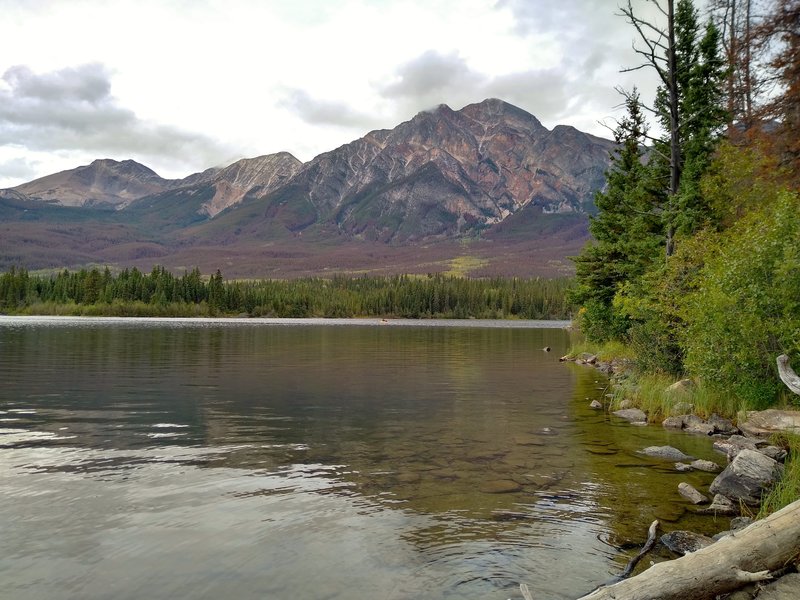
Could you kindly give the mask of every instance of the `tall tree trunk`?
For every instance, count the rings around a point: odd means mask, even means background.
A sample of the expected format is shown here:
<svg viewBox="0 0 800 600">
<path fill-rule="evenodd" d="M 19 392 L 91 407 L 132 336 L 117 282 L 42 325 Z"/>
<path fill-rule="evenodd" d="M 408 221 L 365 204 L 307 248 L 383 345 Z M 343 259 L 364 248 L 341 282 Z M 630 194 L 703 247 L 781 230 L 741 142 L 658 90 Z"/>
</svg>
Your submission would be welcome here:
<svg viewBox="0 0 800 600">
<path fill-rule="evenodd" d="M 677 79 L 677 61 L 675 45 L 674 0 L 668 0 L 668 70 L 669 82 L 668 86 L 670 119 L 670 179 L 668 221 L 666 229 L 666 256 L 670 257 L 674 252 L 674 227 L 673 223 L 675 206 L 680 183 L 681 154 L 680 149 L 679 124 L 679 93 Z"/>
</svg>

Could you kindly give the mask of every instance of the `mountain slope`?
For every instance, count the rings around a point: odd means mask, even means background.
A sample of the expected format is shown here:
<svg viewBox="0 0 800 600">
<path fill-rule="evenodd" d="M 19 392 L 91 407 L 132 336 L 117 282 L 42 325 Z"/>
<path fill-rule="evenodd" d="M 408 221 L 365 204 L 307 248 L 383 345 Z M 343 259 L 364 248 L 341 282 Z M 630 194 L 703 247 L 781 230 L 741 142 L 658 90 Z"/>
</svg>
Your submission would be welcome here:
<svg viewBox="0 0 800 600">
<path fill-rule="evenodd" d="M 247 230 L 253 230 L 255 217 L 264 224 L 281 216 L 275 208 L 277 198 L 281 207 L 302 207 L 303 215 L 313 211 L 313 218 L 295 219 L 289 229 L 304 229 L 313 225 L 334 229 L 347 237 L 402 243 L 477 234 L 521 210 L 537 208 L 541 213 L 584 212 L 591 204 L 593 193 L 602 187 L 612 143 L 561 125 L 549 132 L 535 117 L 503 101 L 492 99 L 454 111 L 443 104 L 431 112 L 423 112 L 392 130 L 374 131 L 353 142 L 314 158 L 281 188 L 274 191 L 251 189 L 244 201 L 264 204 L 261 215 L 246 210 Z M 238 216 L 222 214 L 232 230 L 238 228 Z"/>
<path fill-rule="evenodd" d="M 228 275 L 281 277 L 327 271 L 434 272 L 451 269 L 451 262 L 466 259 L 474 275 L 567 273 L 572 267 L 564 257 L 576 254 L 588 237 L 587 224 L 594 192 L 603 187 L 613 143 L 562 125 L 548 131 L 533 115 L 500 100 L 490 99 L 455 111 L 444 105 L 421 113 L 391 130 L 377 130 L 303 164 L 287 152 L 240 160 L 224 168 L 212 168 L 180 180 L 166 180 L 136 162 L 102 160 L 0 192 L 0 269 L 15 263 L 33 267 L 75 266 L 90 262 L 151 267 L 154 262 L 175 268 L 198 265 L 205 270 L 223 268 Z"/>
<path fill-rule="evenodd" d="M 162 191 L 170 186 L 170 182 L 162 178 L 149 168 L 132 160 L 118 161 L 110 159 L 98 159 L 88 165 L 46 176 L 12 189 L 31 198 L 54 203 L 64 206 L 96 206 L 105 204 L 115 207 L 121 207 L 140 197 Z"/>
</svg>

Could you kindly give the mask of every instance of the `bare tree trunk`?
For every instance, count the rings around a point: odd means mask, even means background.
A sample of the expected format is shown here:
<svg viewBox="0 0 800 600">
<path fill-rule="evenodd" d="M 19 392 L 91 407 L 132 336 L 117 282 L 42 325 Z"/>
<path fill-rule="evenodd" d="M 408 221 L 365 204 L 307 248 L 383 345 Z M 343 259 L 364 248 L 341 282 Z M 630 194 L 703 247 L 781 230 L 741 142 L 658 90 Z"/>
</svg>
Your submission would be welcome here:
<svg viewBox="0 0 800 600">
<path fill-rule="evenodd" d="M 675 45 L 674 8 L 674 0 L 668 0 L 668 66 L 669 82 L 668 86 L 670 118 L 670 181 L 668 222 L 666 230 L 666 256 L 670 257 L 674 252 L 674 227 L 672 223 L 672 215 L 680 183 L 680 168 L 681 164 L 679 129 L 679 100 L 677 82 L 677 61 Z"/>
<path fill-rule="evenodd" d="M 780 378 L 793 393 L 800 395 L 800 377 L 794 371 L 789 364 L 789 357 L 783 353 L 777 359 L 778 370 Z"/>
<path fill-rule="evenodd" d="M 675 560 L 659 563 L 637 576 L 597 590 L 579 600 L 640 600 L 645 598 L 653 600 L 707 600 L 719 594 L 730 592 L 749 583 L 771 579 L 770 572 L 779 570 L 796 560 L 800 554 L 800 501 L 796 501 L 772 515 L 726 537 L 712 545 Z"/>
</svg>

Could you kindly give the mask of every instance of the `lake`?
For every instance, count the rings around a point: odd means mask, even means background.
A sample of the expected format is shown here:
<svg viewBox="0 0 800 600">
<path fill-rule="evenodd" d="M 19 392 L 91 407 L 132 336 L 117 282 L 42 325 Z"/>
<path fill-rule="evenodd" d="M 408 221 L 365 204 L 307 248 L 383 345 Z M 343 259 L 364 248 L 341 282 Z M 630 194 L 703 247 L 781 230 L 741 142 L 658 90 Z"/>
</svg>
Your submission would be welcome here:
<svg viewBox="0 0 800 600">
<path fill-rule="evenodd" d="M 0 597 L 17 599 L 304 599 L 519 599 L 518 583 L 527 582 L 536 598 L 576 598 L 608 580 L 626 565 L 632 543 L 642 543 L 651 520 L 660 519 L 665 530 L 689 528 L 713 533 L 728 523 L 694 515 L 676 491 L 681 480 L 706 488 L 714 475 L 675 472 L 673 465 L 636 454 L 644 446 L 670 444 L 694 456 L 720 461 L 707 438 L 630 425 L 588 407 L 592 399 L 605 400 L 607 382 L 596 370 L 557 361 L 571 343 L 565 323 L 508 322 L 308 321 L 0 318 Z"/>
</svg>

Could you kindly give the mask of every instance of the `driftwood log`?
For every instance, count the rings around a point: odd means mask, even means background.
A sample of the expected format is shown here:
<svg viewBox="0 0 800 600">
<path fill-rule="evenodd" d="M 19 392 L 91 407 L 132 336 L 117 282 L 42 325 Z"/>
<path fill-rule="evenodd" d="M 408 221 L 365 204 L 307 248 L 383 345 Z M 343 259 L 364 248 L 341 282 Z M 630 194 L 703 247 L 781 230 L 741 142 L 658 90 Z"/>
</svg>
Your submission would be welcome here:
<svg viewBox="0 0 800 600">
<path fill-rule="evenodd" d="M 600 588 L 580 599 L 585 600 L 694 600 L 706 600 L 720 594 L 732 591 L 749 583 L 771 579 L 771 572 L 780 570 L 796 561 L 800 555 L 800 499 L 768 517 L 725 537 L 710 546 L 675 560 L 659 563 L 638 575 L 610 586 Z"/>
<path fill-rule="evenodd" d="M 777 357 L 778 372 L 781 379 L 793 393 L 800 395 L 800 377 L 794 371 L 789 364 L 789 357 L 784 354 Z"/>
</svg>

